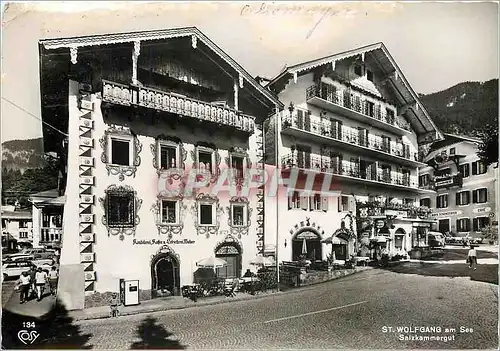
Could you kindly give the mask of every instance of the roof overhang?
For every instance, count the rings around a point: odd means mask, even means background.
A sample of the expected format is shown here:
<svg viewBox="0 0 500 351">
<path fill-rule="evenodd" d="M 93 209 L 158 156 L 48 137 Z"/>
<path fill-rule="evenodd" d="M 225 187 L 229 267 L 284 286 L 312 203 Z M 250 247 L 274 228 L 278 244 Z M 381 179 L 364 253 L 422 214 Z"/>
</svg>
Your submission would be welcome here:
<svg viewBox="0 0 500 351">
<path fill-rule="evenodd" d="M 267 101 L 269 105 L 282 109 L 285 107 L 271 92 L 260 84 L 234 60 L 213 42 L 196 27 L 186 27 L 184 28 L 177 28 L 160 30 L 136 32 L 109 34 L 101 35 L 39 40 L 42 47 L 47 50 L 52 50 L 64 48 L 68 48 L 71 56 L 76 57 L 79 48 L 86 47 L 109 45 L 127 43 L 139 43 L 143 41 L 147 41 L 186 37 L 191 37 L 193 49 L 197 47 L 199 41 L 203 43 L 228 64 L 238 73 L 240 87 L 246 82 L 262 95 Z"/>
<path fill-rule="evenodd" d="M 380 42 L 322 58 L 288 67 L 277 76 L 270 81 L 267 87 L 271 87 L 278 82 L 292 78 L 296 79 L 297 75 L 302 72 L 309 71 L 315 68 L 326 65 L 332 65 L 333 68 L 336 61 L 342 60 L 350 57 L 369 54 L 378 65 L 387 78 L 386 81 L 390 87 L 394 90 L 404 108 L 406 115 L 418 136 L 428 136 L 431 132 L 434 139 L 443 139 L 444 137 L 431 118 L 417 94 L 410 85 L 399 67 L 383 43 Z"/>
</svg>

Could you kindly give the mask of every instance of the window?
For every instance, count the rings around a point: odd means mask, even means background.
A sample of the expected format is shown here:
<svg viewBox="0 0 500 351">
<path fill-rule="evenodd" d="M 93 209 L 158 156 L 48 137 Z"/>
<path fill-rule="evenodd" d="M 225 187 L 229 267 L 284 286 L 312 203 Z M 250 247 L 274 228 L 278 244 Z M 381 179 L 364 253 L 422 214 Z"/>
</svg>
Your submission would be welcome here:
<svg viewBox="0 0 500 351">
<path fill-rule="evenodd" d="M 247 222 L 247 210 L 246 205 L 240 204 L 234 204 L 231 206 L 232 214 L 232 226 L 246 226 Z"/>
<path fill-rule="evenodd" d="M 20 232 L 20 238 L 28 238 L 28 233 L 26 232 Z"/>
<path fill-rule="evenodd" d="M 473 231 L 478 232 L 482 231 L 482 230 L 490 224 L 490 218 L 488 217 L 478 217 L 473 219 Z"/>
<path fill-rule="evenodd" d="M 341 196 L 339 199 L 339 212 L 345 212 L 349 211 L 349 197 L 347 196 Z"/>
<path fill-rule="evenodd" d="M 202 170 L 208 170 L 209 172 L 213 172 L 213 153 L 212 151 L 204 150 L 198 150 L 198 168 Z"/>
<path fill-rule="evenodd" d="M 424 199 L 420 199 L 420 206 L 424 206 L 430 208 L 431 208 L 431 199 L 428 197 Z"/>
<path fill-rule="evenodd" d="M 235 176 L 238 178 L 243 178 L 244 174 L 244 157 L 239 156 L 231 155 L 231 167 L 235 173 Z"/>
<path fill-rule="evenodd" d="M 484 164 L 480 161 L 477 161 L 472 163 L 472 175 L 478 175 L 483 174 L 487 172 L 487 169 Z"/>
<path fill-rule="evenodd" d="M 161 203 L 161 220 L 162 224 L 174 224 L 178 223 L 178 210 L 177 201 L 167 200 L 162 200 Z"/>
<path fill-rule="evenodd" d="M 119 194 L 109 193 L 108 194 L 107 222 L 109 226 L 135 226 L 134 201 L 134 195 L 131 191 L 130 193 L 124 192 Z"/>
<path fill-rule="evenodd" d="M 469 177 L 470 173 L 470 164 L 466 163 L 468 164 L 463 164 L 459 166 L 459 172 L 463 178 L 465 178 Z"/>
<path fill-rule="evenodd" d="M 486 188 L 481 188 L 483 189 L 478 189 L 473 191 L 473 203 L 485 203 L 488 201 L 487 190 Z"/>
<path fill-rule="evenodd" d="M 456 148 L 450 148 L 449 152 L 450 156 L 457 154 L 456 153 Z"/>
<path fill-rule="evenodd" d="M 470 225 L 470 218 L 460 218 L 462 219 L 457 219 L 457 230 L 460 232 L 467 232 L 471 230 Z"/>
<path fill-rule="evenodd" d="M 19 224 L 19 228 L 28 228 L 28 221 L 20 221 Z"/>
<path fill-rule="evenodd" d="M 395 120 L 395 114 L 394 110 L 390 109 L 391 108 L 386 108 L 386 114 L 388 123 L 393 124 L 394 124 Z"/>
<path fill-rule="evenodd" d="M 167 144 L 163 143 L 159 143 L 159 151 L 160 169 L 164 169 L 177 168 L 178 166 L 178 150 L 177 146 Z"/>
<path fill-rule="evenodd" d="M 436 201 L 436 207 L 439 208 L 444 208 L 448 207 L 448 194 L 445 194 L 437 196 Z"/>
<path fill-rule="evenodd" d="M 367 75 L 367 79 L 372 82 L 374 81 L 374 76 L 372 71 L 368 70 L 366 71 Z"/>
<path fill-rule="evenodd" d="M 310 203 L 311 201 L 310 208 L 311 210 L 315 210 L 318 211 L 322 209 L 322 201 L 321 196 L 320 194 L 316 194 L 310 198 Z"/>
<path fill-rule="evenodd" d="M 366 102 L 366 114 L 373 117 L 374 115 L 374 106 L 375 106 L 373 102 L 367 101 Z"/>
<path fill-rule="evenodd" d="M 360 76 L 364 75 L 362 73 L 362 67 L 359 65 L 355 65 L 354 68 L 354 73 L 359 76 Z"/>
<path fill-rule="evenodd" d="M 214 218 L 213 204 L 199 204 L 200 214 L 199 221 L 200 225 L 214 225 L 215 222 L 213 216 Z"/>
<path fill-rule="evenodd" d="M 470 191 L 463 191 L 461 192 L 457 192 L 456 197 L 456 205 L 468 205 L 470 202 Z"/>
<path fill-rule="evenodd" d="M 111 137 L 111 163 L 115 165 L 119 165 L 128 166 L 130 165 L 131 151 L 130 153 L 131 144 L 131 140 L 122 139 L 114 137 Z"/>
<path fill-rule="evenodd" d="M 428 186 L 430 182 L 430 176 L 429 174 L 419 175 L 419 185 L 422 186 Z"/>
<path fill-rule="evenodd" d="M 415 201 L 413 198 L 404 198 L 403 203 L 406 205 L 413 205 Z"/>
<path fill-rule="evenodd" d="M 300 199 L 299 192 L 296 191 L 291 194 L 291 197 L 289 193 L 288 199 L 289 205 L 289 209 L 296 209 L 300 208 Z"/>
</svg>

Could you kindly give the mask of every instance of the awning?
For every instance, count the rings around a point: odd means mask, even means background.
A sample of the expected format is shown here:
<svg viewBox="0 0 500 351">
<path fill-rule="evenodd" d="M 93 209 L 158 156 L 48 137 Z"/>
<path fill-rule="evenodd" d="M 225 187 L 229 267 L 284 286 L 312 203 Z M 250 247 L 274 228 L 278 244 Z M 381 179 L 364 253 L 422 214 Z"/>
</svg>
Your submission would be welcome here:
<svg viewBox="0 0 500 351">
<path fill-rule="evenodd" d="M 336 236 L 332 236 L 328 238 L 321 241 L 323 243 L 335 245 L 347 245 L 348 243 L 347 241 L 343 239 Z"/>
</svg>

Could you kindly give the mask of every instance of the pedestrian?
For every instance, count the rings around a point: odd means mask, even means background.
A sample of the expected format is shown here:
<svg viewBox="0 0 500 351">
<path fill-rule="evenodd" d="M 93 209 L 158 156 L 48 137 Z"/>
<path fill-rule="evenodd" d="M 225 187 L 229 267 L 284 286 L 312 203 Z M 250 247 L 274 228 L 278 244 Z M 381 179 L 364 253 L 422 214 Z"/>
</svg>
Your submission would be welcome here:
<svg viewBox="0 0 500 351">
<path fill-rule="evenodd" d="M 58 272 L 56 268 L 56 266 L 52 266 L 52 268 L 48 275 L 49 281 L 49 285 L 51 293 L 54 296 L 56 296 L 57 290 L 58 276 Z"/>
<path fill-rule="evenodd" d="M 23 303 L 28 301 L 30 287 L 31 285 L 31 281 L 30 276 L 27 271 L 23 271 L 17 283 L 17 287 L 20 291 L 20 304 L 24 304 Z"/>
<path fill-rule="evenodd" d="M 467 260 L 469 264 L 469 268 L 473 268 L 473 270 L 476 270 L 477 260 L 477 253 L 475 249 L 474 245 L 470 245 L 470 249 L 468 253 L 468 257 Z"/>
<path fill-rule="evenodd" d="M 35 275 L 35 282 L 38 300 L 39 301 L 43 300 L 42 299 L 43 291 L 46 283 L 48 279 L 47 274 L 47 273 L 43 271 L 41 267 L 38 267 L 38 269 Z"/>
<path fill-rule="evenodd" d="M 35 295 L 36 297 L 36 287 L 35 280 L 36 272 L 36 268 L 35 266 L 31 266 L 29 271 L 28 273 L 30 277 L 30 281 L 29 298 L 30 299 L 34 298 Z"/>
<path fill-rule="evenodd" d="M 118 309 L 119 304 L 120 306 L 120 302 L 118 298 L 118 294 L 117 293 L 113 293 L 111 298 L 110 305 L 111 313 L 111 317 L 117 317 L 119 312 Z"/>
</svg>

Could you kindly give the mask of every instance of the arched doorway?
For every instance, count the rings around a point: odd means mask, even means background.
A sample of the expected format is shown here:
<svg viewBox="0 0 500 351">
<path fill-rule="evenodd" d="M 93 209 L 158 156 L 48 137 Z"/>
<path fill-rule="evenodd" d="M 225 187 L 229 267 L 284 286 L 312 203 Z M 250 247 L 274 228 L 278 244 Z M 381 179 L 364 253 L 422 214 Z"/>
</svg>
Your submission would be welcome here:
<svg viewBox="0 0 500 351">
<path fill-rule="evenodd" d="M 216 246 L 215 252 L 215 256 L 224 260 L 227 262 L 227 266 L 216 269 L 217 276 L 221 278 L 237 278 L 241 277 L 242 263 L 242 250 L 240 245 L 236 242 L 224 242 Z"/>
<path fill-rule="evenodd" d="M 322 246 L 320 234 L 310 229 L 298 231 L 292 240 L 292 261 L 297 261 L 304 257 L 309 260 L 313 262 L 322 260 Z"/>
<path fill-rule="evenodd" d="M 404 229 L 400 228 L 398 228 L 395 233 L 394 240 L 394 246 L 396 250 L 403 250 L 405 246 L 405 239 L 406 233 Z"/>
<path fill-rule="evenodd" d="M 179 261 L 172 253 L 159 253 L 153 259 L 151 265 L 152 287 L 152 297 L 161 297 L 175 295 L 180 295 L 180 284 Z"/>
</svg>

